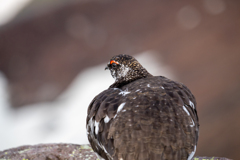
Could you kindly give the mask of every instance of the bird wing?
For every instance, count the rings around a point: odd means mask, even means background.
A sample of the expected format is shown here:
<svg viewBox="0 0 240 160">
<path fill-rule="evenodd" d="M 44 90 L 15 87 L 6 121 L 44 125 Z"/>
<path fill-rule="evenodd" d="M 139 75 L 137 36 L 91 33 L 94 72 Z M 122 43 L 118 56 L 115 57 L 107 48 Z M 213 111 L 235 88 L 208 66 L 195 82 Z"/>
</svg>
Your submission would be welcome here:
<svg viewBox="0 0 240 160">
<path fill-rule="evenodd" d="M 102 92 L 93 99 L 88 108 L 87 124 L 86 129 L 87 127 L 87 133 L 89 141 L 94 151 L 101 157 L 108 160 L 108 159 L 112 159 L 112 155 L 114 154 L 115 150 L 113 142 L 114 142 L 112 138 L 108 138 L 108 135 L 110 127 L 112 123 L 117 112 L 117 110 L 123 100 L 119 98 L 119 94 L 121 93 L 121 90 L 116 88 L 110 88 Z"/>
<path fill-rule="evenodd" d="M 87 126 L 88 138 L 92 146 L 94 151 L 98 153 L 103 159 L 117 159 L 132 160 L 136 159 L 140 160 L 149 159 L 153 160 L 158 159 L 186 159 L 194 154 L 198 138 L 198 127 L 199 127 L 196 109 L 196 102 L 194 97 L 188 88 L 182 84 L 160 76 L 161 77 L 151 77 L 137 80 L 120 88 L 110 88 L 97 95 L 90 104 L 88 109 Z"/>
</svg>

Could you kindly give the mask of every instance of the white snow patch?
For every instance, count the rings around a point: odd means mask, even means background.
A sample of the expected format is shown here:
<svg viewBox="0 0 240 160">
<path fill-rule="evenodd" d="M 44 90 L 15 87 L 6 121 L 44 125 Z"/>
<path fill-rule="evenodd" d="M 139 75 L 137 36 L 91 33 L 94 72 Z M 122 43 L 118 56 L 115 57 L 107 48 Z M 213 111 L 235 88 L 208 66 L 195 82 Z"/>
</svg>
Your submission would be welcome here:
<svg viewBox="0 0 240 160">
<path fill-rule="evenodd" d="M 185 107 L 184 105 L 183 108 L 184 110 L 189 116 L 190 114 L 186 108 Z"/>
<path fill-rule="evenodd" d="M 111 120 L 110 119 L 107 115 L 104 119 L 104 122 L 107 123 Z"/>
<path fill-rule="evenodd" d="M 5 24 L 11 21 L 23 8 L 29 4 L 32 0 L 16 0 L 18 1 L 14 0 L 0 0 L 0 26 Z"/>
<path fill-rule="evenodd" d="M 0 150 L 10 148 L 27 144 L 32 145 L 40 143 L 68 143 L 89 144 L 86 133 L 86 123 L 87 109 L 89 104 L 95 96 L 110 86 L 114 81 L 109 72 L 103 70 L 105 69 L 106 63 L 87 69 L 80 73 L 69 86 L 56 100 L 49 102 L 41 102 L 29 105 L 23 106 L 17 110 L 12 110 L 8 100 L 7 79 L 4 84 L 4 87 L 0 87 L 0 96 L 2 90 L 4 94 L 0 98 L 0 131 L 4 130 L 8 132 L 0 132 Z M 0 86 L 2 85 L 2 80 L 6 78 L 0 74 Z M 15 136 L 17 132 L 19 136 Z M 32 132 L 25 132 L 30 131 Z"/>
<path fill-rule="evenodd" d="M 188 160 L 192 160 L 193 157 L 196 151 L 196 144 L 194 147 L 194 151 L 192 152 L 191 153 L 188 158 Z"/>
<path fill-rule="evenodd" d="M 105 71 L 106 63 L 89 68 L 88 68 L 79 73 L 69 86 L 56 100 L 49 102 L 41 102 L 29 105 L 23 106 L 17 110 L 11 109 L 11 104 L 9 103 L 9 99 L 7 87 L 8 83 L 6 77 L 0 73 L 0 131 L 8 131 L 6 132 L 0 132 L 0 150 L 20 146 L 27 144 L 32 145 L 42 143 L 70 143 L 87 144 L 89 143 L 86 135 L 86 123 L 87 109 L 89 104 L 95 96 L 110 86 L 114 81 L 109 71 Z M 175 79 L 172 73 L 167 65 L 163 65 L 154 55 L 159 53 L 147 51 L 137 55 L 135 57 L 152 75 L 163 75 L 171 79 Z M 94 132 L 94 122 L 92 122 L 89 127 L 93 127 L 92 131 Z M 106 57 L 106 61 L 108 61 L 108 57 Z M 15 136 L 17 132 L 19 136 Z M 113 89 L 117 91 L 117 88 Z M 30 131 L 32 132 L 25 132 Z"/>
<path fill-rule="evenodd" d="M 140 89 L 139 89 L 134 92 L 136 92 L 140 91 Z"/>
<path fill-rule="evenodd" d="M 147 84 L 147 87 L 150 87 L 150 84 Z"/>
<path fill-rule="evenodd" d="M 161 86 L 162 89 L 165 89 L 163 88 L 165 87 Z"/>
</svg>

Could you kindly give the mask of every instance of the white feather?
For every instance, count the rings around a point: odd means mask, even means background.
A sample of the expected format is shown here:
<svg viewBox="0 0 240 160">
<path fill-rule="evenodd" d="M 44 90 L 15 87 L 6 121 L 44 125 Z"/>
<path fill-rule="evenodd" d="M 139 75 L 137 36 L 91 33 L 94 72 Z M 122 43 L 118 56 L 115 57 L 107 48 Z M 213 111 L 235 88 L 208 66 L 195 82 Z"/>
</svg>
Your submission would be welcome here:
<svg viewBox="0 0 240 160">
<path fill-rule="evenodd" d="M 111 120 L 110 119 L 107 115 L 104 119 L 104 122 L 107 123 Z"/>
<path fill-rule="evenodd" d="M 189 116 L 190 114 L 186 108 L 185 107 L 184 105 L 183 108 L 184 110 Z"/>
<path fill-rule="evenodd" d="M 188 158 L 188 160 L 192 160 L 193 157 L 196 151 L 196 144 L 194 147 L 194 151 L 192 151 Z"/>
</svg>

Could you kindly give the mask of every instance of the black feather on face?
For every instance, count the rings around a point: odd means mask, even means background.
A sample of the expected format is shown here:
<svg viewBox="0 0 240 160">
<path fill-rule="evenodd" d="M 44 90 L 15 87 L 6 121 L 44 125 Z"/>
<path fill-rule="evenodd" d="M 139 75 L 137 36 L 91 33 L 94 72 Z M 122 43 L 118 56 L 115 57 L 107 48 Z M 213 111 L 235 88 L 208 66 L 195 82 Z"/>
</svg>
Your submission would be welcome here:
<svg viewBox="0 0 240 160">
<path fill-rule="evenodd" d="M 115 83 L 109 87 L 119 87 L 133 81 L 138 79 L 147 77 L 152 76 L 134 57 L 128 55 L 120 54 L 122 55 L 118 55 L 111 58 L 110 61 L 105 69 L 109 69 L 113 78 L 115 79 Z"/>
</svg>

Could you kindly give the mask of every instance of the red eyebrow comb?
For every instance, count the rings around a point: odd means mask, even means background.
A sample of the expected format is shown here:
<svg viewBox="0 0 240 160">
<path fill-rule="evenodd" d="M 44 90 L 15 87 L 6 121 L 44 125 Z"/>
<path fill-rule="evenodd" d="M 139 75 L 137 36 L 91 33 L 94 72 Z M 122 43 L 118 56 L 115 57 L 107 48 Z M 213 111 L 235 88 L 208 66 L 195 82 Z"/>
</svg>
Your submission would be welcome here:
<svg viewBox="0 0 240 160">
<path fill-rule="evenodd" d="M 110 64 L 114 63 L 119 64 L 119 63 L 113 60 L 112 61 L 111 59 Z"/>
</svg>

